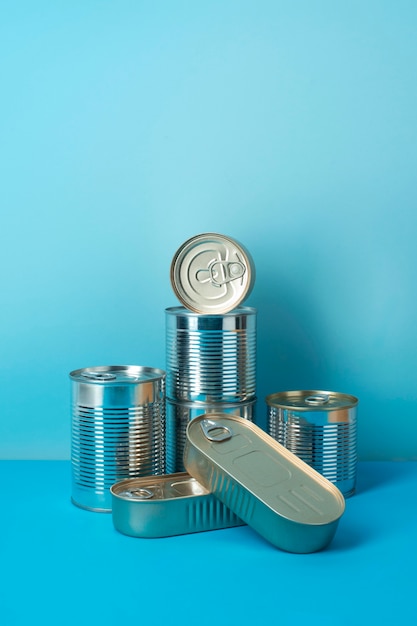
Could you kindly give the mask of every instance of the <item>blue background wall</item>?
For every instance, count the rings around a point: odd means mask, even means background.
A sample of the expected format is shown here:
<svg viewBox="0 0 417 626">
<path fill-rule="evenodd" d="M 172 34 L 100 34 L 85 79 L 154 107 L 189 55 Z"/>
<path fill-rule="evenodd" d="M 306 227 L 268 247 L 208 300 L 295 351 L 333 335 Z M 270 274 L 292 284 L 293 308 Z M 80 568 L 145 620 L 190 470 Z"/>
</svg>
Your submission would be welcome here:
<svg viewBox="0 0 417 626">
<path fill-rule="evenodd" d="M 254 256 L 258 279 L 248 303 L 258 308 L 258 415 L 264 421 L 264 395 L 284 389 L 325 388 L 359 396 L 359 451 L 361 459 L 417 459 L 416 381 L 417 153 L 417 4 L 413 1 L 266 1 L 54 1 L 1 3 L 0 14 L 0 149 L 1 201 L 0 261 L 2 304 L 0 309 L 1 389 L 0 458 L 64 459 L 70 456 L 69 370 L 92 365 L 129 363 L 165 367 L 164 308 L 177 304 L 168 276 L 172 255 L 186 239 L 201 232 L 216 231 L 239 239 Z"/>
</svg>

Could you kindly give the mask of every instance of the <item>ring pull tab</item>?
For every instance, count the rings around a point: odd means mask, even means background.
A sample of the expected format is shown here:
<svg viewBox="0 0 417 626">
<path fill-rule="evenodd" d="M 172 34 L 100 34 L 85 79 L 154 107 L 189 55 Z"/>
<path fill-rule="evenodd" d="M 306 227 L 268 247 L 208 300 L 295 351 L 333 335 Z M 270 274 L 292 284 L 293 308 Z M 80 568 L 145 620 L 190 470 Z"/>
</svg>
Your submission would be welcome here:
<svg viewBox="0 0 417 626">
<path fill-rule="evenodd" d="M 231 429 L 215 421 L 215 420 L 206 419 L 201 421 L 201 427 L 206 438 L 210 441 L 214 442 L 218 442 L 225 441 L 232 438 L 233 434 Z"/>
<path fill-rule="evenodd" d="M 82 372 L 81 376 L 90 380 L 103 381 L 107 381 L 114 380 L 116 379 L 116 375 L 108 372 L 90 371 L 92 372 Z"/>
<path fill-rule="evenodd" d="M 245 265 L 240 261 L 222 261 L 214 260 L 209 264 L 208 269 L 210 280 L 213 286 L 219 287 L 232 281 L 243 277 L 245 273 L 246 269 Z M 218 278 L 223 275 L 223 280 Z"/>
<path fill-rule="evenodd" d="M 122 495 L 135 500 L 150 499 L 154 497 L 154 493 L 152 490 L 144 488 L 134 488 L 127 490 L 120 495 Z"/>
<path fill-rule="evenodd" d="M 319 394 L 315 395 L 309 396 L 305 398 L 305 403 L 311 406 L 320 406 L 327 403 L 329 401 L 330 397 L 329 395 L 325 394 Z"/>
<path fill-rule="evenodd" d="M 196 273 L 195 277 L 198 283 L 209 283 L 213 286 L 219 288 L 226 284 L 243 277 L 246 271 L 246 266 L 237 253 L 235 255 L 237 260 L 229 261 L 218 259 L 211 260 L 205 268 L 200 268 Z"/>
</svg>

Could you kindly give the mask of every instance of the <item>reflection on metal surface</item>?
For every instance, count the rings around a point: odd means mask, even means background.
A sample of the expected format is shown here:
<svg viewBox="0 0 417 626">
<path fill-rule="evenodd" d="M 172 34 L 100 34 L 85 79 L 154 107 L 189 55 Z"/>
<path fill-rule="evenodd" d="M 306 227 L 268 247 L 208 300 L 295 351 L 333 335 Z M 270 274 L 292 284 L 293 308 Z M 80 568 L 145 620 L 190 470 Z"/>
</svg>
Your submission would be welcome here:
<svg viewBox="0 0 417 626">
<path fill-rule="evenodd" d="M 111 485 L 123 478 L 165 473 L 165 371 L 157 369 L 139 366 L 101 366 L 71 372 L 72 418 L 71 426 L 72 502 L 84 509 L 106 512 L 111 512 Z"/>
<path fill-rule="evenodd" d="M 166 308 L 166 325 L 167 397 L 171 400 L 187 402 L 203 402 L 207 403 L 224 402 L 243 402 L 254 399 L 256 388 L 256 310 L 249 307 L 240 307 L 229 313 L 222 315 L 201 315 L 193 313 L 182 307 Z"/>
<path fill-rule="evenodd" d="M 297 391 L 281 392 L 267 396 L 266 401 L 268 408 L 268 422 L 267 431 L 273 438 L 310 465 L 338 487 L 346 498 L 354 494 L 356 484 L 357 462 L 357 409 L 358 399 L 354 396 L 335 392 L 311 391 Z"/>
</svg>

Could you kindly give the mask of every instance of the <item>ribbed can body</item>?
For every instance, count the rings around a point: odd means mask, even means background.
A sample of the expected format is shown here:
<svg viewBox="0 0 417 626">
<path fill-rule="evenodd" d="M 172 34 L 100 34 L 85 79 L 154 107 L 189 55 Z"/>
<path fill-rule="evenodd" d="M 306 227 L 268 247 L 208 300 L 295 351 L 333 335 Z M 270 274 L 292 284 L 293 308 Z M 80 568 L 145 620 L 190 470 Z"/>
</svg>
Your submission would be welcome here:
<svg viewBox="0 0 417 626">
<path fill-rule="evenodd" d="M 357 405 L 338 406 L 325 410 L 315 406 L 306 411 L 305 408 L 274 406 L 274 401 L 267 400 L 268 407 L 267 422 L 267 432 L 277 441 L 312 467 L 330 481 L 335 484 L 346 498 L 354 493 L 356 485 L 357 463 Z"/>
<path fill-rule="evenodd" d="M 168 474 L 184 471 L 183 457 L 186 440 L 186 431 L 188 423 L 193 419 L 204 414 L 210 415 L 219 413 L 237 416 L 252 422 L 255 418 L 256 398 L 250 401 L 238 403 L 218 403 L 214 404 L 184 403 L 175 402 L 168 400 L 166 406 L 166 466 Z"/>
<path fill-rule="evenodd" d="M 229 313 L 212 315 L 198 314 L 181 307 L 173 307 L 166 310 L 167 398 L 181 402 L 223 403 L 232 402 L 244 402 L 254 398 L 256 390 L 256 310 L 249 307 L 239 307 Z"/>
<path fill-rule="evenodd" d="M 165 473 L 165 371 L 157 369 L 139 366 L 101 366 L 71 372 L 72 421 L 71 426 L 72 502 L 80 507 L 96 511 L 111 512 L 111 501 L 110 486 L 121 479 Z"/>
</svg>

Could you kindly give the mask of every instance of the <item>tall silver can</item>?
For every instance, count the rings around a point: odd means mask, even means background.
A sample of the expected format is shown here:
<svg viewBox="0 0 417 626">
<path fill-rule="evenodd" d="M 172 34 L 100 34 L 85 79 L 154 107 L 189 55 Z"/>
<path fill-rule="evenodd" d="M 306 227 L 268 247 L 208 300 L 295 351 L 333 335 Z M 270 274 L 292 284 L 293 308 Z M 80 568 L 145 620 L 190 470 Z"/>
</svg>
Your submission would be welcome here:
<svg viewBox="0 0 417 626">
<path fill-rule="evenodd" d="M 357 411 L 358 399 L 351 395 L 328 391 L 308 390 L 304 391 L 287 391 L 272 394 L 266 397 L 267 411 L 267 432 L 277 441 L 320 473 L 338 488 L 346 498 L 355 493 L 357 470 Z"/>
<path fill-rule="evenodd" d="M 71 428 L 72 502 L 81 508 L 103 512 L 111 512 L 111 499 L 110 486 L 121 479 L 161 474 L 165 474 L 165 394 L 166 374 L 164 370 L 141 366 L 100 366 L 75 370 L 70 373 L 71 384 L 72 418 Z"/>
<path fill-rule="evenodd" d="M 223 314 L 197 314 L 183 307 L 166 308 L 166 340 L 167 398 L 178 401 L 211 403 L 220 402 L 245 402 L 254 398 L 256 390 L 256 324 L 257 312 L 255 308 L 242 306 Z"/>
<path fill-rule="evenodd" d="M 256 398 L 250 401 L 238 403 L 217 403 L 213 404 L 191 403 L 184 403 L 167 400 L 166 407 L 166 466 L 168 474 L 184 471 L 183 455 L 186 442 L 186 432 L 188 424 L 191 420 L 199 416 L 222 413 L 222 414 L 238 416 L 251 422 L 255 421 Z"/>
</svg>

